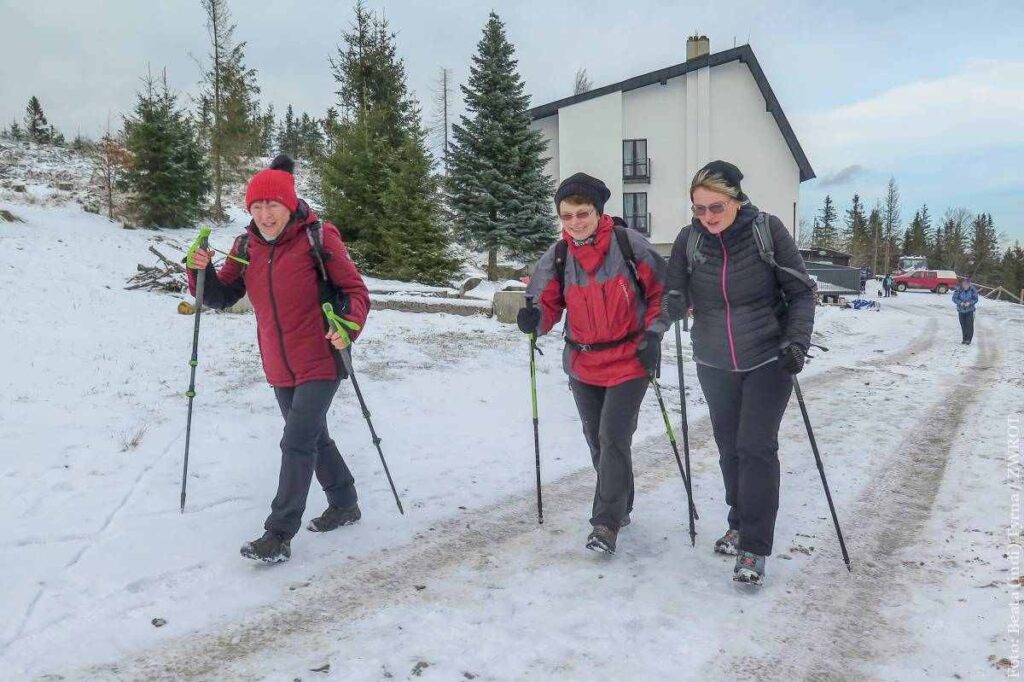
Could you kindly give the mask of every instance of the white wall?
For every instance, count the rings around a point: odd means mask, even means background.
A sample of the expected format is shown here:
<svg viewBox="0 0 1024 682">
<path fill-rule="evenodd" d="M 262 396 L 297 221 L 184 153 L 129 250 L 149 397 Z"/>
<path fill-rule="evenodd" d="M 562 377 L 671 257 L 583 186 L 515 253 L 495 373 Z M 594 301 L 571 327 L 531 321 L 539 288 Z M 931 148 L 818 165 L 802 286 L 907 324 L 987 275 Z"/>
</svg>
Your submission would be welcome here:
<svg viewBox="0 0 1024 682">
<path fill-rule="evenodd" d="M 689 204 L 685 181 L 685 162 L 686 140 L 684 124 L 687 110 L 685 80 L 677 77 L 664 85 L 656 84 L 623 93 L 623 118 L 622 139 L 647 139 L 651 176 L 650 183 L 623 183 L 623 192 L 648 192 L 648 211 L 651 215 L 651 240 L 656 243 L 671 243 L 688 220 L 687 212 Z M 621 215 L 622 207 L 621 201 L 609 211 Z"/>
<path fill-rule="evenodd" d="M 611 196 L 607 204 L 609 212 L 616 215 L 622 210 L 622 133 L 623 127 L 622 92 L 616 92 L 559 109 L 558 117 L 558 168 L 560 175 L 555 178 L 556 183 L 580 171 L 603 180 L 611 192 Z"/>
<path fill-rule="evenodd" d="M 559 118 L 557 114 L 532 122 L 532 128 L 541 131 L 544 138 L 549 144 L 544 155 L 549 157 L 545 167 L 545 173 L 554 180 L 557 186 L 559 175 L 559 165 L 558 122 Z"/>
<path fill-rule="evenodd" d="M 616 92 L 560 109 L 558 114 L 532 123 L 549 141 L 547 170 L 556 184 L 571 174 L 582 171 L 605 181 L 612 193 L 607 210 L 614 215 L 622 214 L 622 192 L 647 192 L 652 222 L 651 240 L 666 252 L 682 227 L 690 222 L 688 186 L 696 170 L 712 159 L 722 159 L 736 164 L 744 174 L 743 189 L 755 204 L 779 217 L 791 232 L 795 232 L 794 211 L 799 195 L 799 169 L 747 66 L 737 61 L 712 68 L 702 68 L 662 84 L 655 84 L 624 93 Z M 651 183 L 622 183 L 622 140 L 647 138 L 651 169 Z"/>
<path fill-rule="evenodd" d="M 794 232 L 794 208 L 799 196 L 799 169 L 772 114 L 766 110 L 765 102 L 753 77 L 746 65 L 735 61 L 711 69 L 711 157 L 735 163 L 745 175 L 741 186 L 756 206 L 777 215 L 789 229 Z M 799 206 L 795 213 L 799 217 Z"/>
</svg>

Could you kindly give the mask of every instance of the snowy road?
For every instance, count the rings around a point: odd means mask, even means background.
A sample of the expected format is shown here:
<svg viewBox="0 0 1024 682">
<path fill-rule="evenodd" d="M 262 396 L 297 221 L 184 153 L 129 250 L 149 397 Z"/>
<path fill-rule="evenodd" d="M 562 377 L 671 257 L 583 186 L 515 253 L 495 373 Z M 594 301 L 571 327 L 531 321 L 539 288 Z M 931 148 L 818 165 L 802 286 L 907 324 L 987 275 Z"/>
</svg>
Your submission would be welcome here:
<svg viewBox="0 0 1024 682">
<path fill-rule="evenodd" d="M 363 522 L 322 536 L 299 533 L 291 563 L 267 568 L 239 560 L 236 547 L 259 531 L 276 479 L 280 418 L 253 351 L 252 317 L 204 316 L 188 510 L 176 511 L 191 322 L 174 314 L 174 299 L 118 288 L 145 255 L 152 233 L 111 230 L 97 217 L 18 208 L 29 223 L 0 233 L 0 284 L 31 292 L 40 301 L 60 301 L 60 334 L 54 332 L 54 310 L 44 305 L 11 307 L 0 337 L 6 356 L 18 358 L 0 378 L 0 571 L 0 658 L 12 679 L 334 679 L 858 679 L 993 678 L 1012 651 L 1010 600 L 1020 589 L 1007 545 L 1011 511 L 1007 442 L 1024 395 L 1024 308 L 982 303 L 976 346 L 959 346 L 955 315 L 945 297 L 913 293 L 884 301 L 882 313 L 820 309 L 816 329 L 830 353 L 820 355 L 800 377 L 855 570 L 849 575 L 842 562 L 795 398 L 780 431 L 783 472 L 781 508 L 766 589 L 756 596 L 738 590 L 730 580 L 732 561 L 709 551 L 726 518 L 716 454 L 692 362 L 686 365 L 696 503 L 701 515 L 695 549 L 687 541 L 683 488 L 652 395 L 645 401 L 636 442 L 637 503 L 614 558 L 583 550 L 594 477 L 557 358 L 557 339 L 544 339 L 539 378 L 546 523 L 537 527 L 523 336 L 488 319 L 374 312 L 355 361 L 408 515 L 398 517 L 357 408 L 345 388 L 330 417 L 362 492 Z M 666 343 L 664 394 L 677 415 L 674 349 Z M 92 263 L 120 251 L 112 276 L 98 278 Z M 69 255 L 61 282 L 49 277 L 47 264 Z M 312 491 L 308 512 L 319 512 L 322 493 Z"/>
</svg>

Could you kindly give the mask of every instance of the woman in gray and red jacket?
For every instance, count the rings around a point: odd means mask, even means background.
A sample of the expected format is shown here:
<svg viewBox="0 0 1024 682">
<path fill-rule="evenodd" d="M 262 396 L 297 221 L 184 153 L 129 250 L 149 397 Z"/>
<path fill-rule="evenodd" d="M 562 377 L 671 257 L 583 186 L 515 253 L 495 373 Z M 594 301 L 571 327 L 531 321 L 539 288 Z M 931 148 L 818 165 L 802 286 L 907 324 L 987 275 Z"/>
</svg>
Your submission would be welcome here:
<svg viewBox="0 0 1024 682">
<path fill-rule="evenodd" d="M 660 364 L 661 339 L 668 324 L 661 312 L 665 261 L 645 238 L 634 230 L 614 226 L 613 218 L 603 212 L 610 192 L 602 181 L 580 172 L 560 183 L 554 198 L 563 230 L 561 238 L 541 257 L 525 294 L 539 304 L 521 309 L 517 323 L 524 333 L 547 334 L 566 312 L 564 362 L 597 475 L 588 548 L 614 554 L 619 527 L 628 523 L 633 499 L 631 441 L 636 428 L 639 409 L 651 376 Z M 632 260 L 619 243 L 623 236 L 632 254 Z M 559 252 L 565 255 L 564 263 L 557 263 Z"/>
<path fill-rule="evenodd" d="M 206 269 L 203 304 L 218 309 L 229 307 L 247 293 L 255 312 L 258 343 L 267 380 L 273 387 L 285 424 L 281 446 L 282 458 L 278 487 L 262 537 L 242 546 L 243 557 L 275 563 L 290 558 L 290 539 L 299 531 L 313 472 L 327 495 L 328 509 L 308 524 L 309 531 L 323 532 L 353 523 L 361 517 L 353 478 L 329 433 L 325 418 L 341 381 L 345 376 L 339 353 L 348 351 L 349 340 L 333 331 L 328 332 L 321 306 L 321 275 L 309 232 L 319 221 L 314 212 L 295 195 L 292 159 L 282 155 L 269 168 L 256 173 L 247 186 L 246 206 L 253 218 L 244 235 L 236 240 L 230 253 L 237 256 L 242 243 L 246 243 L 247 267 L 229 257 L 218 271 L 211 265 L 212 252 L 199 250 L 189 256 L 189 291 L 194 295 L 196 269 Z M 343 317 L 363 328 L 369 311 L 369 293 L 335 226 L 325 222 L 319 228 L 324 268 L 333 288 L 349 301 Z M 353 341 L 358 330 L 349 333 Z"/>
<path fill-rule="evenodd" d="M 727 533 L 713 545 L 716 552 L 737 555 L 733 579 L 756 584 L 763 583 L 766 557 L 771 553 L 778 506 L 780 474 L 777 435 L 792 389 L 792 376 L 802 370 L 813 326 L 815 302 L 812 285 L 794 240 L 778 217 L 765 215 L 774 249 L 775 268 L 764 260 L 756 238 L 755 221 L 761 213 L 740 189 L 741 171 L 731 163 L 714 160 L 698 172 L 689 187 L 694 219 L 676 238 L 668 265 L 666 312 L 671 319 L 680 320 L 692 305 L 694 320 L 691 337 L 698 377 L 708 404 L 725 484 L 725 499 L 730 508 Z M 697 254 L 686 253 L 693 231 L 697 231 Z"/>
</svg>

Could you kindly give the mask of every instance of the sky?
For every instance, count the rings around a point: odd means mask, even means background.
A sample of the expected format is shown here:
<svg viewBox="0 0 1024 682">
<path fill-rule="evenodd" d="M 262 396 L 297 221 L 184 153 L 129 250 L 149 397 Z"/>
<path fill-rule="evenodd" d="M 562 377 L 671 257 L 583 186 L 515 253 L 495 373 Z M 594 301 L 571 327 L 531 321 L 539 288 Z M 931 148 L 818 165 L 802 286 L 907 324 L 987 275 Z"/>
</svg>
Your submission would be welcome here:
<svg viewBox="0 0 1024 682">
<path fill-rule="evenodd" d="M 385 14 L 395 32 L 411 88 L 430 119 L 440 68 L 450 68 L 456 84 L 464 83 L 489 10 L 498 12 L 516 49 L 520 72 L 535 106 L 570 94 L 576 69 L 586 68 L 595 88 L 684 61 L 686 37 L 696 31 L 710 37 L 712 52 L 750 43 L 818 176 L 801 187 L 801 217 L 809 221 L 829 193 L 843 212 L 857 191 L 869 207 L 882 197 L 890 176 L 900 188 L 904 224 L 923 203 L 936 218 L 953 206 L 991 214 L 1008 241 L 1024 237 L 1024 38 L 1024 2 L 979 0 L 972 3 L 933 1 L 736 0 L 728 3 L 657 0 L 605 1 L 495 0 L 490 4 L 459 0 L 370 2 L 366 5 Z M 200 0 L 107 0 L 90 4 L 74 0 L 0 0 L 0 125 L 22 117 L 29 96 L 39 96 L 49 120 L 67 135 L 96 135 L 130 109 L 147 67 L 158 73 L 166 67 L 169 86 L 187 95 L 195 94 L 208 39 Z M 263 102 L 272 102 L 280 115 L 290 102 L 297 110 L 320 116 L 336 100 L 328 60 L 352 18 L 352 3 L 323 0 L 230 0 L 237 39 L 247 41 L 247 64 L 258 70 Z"/>
</svg>

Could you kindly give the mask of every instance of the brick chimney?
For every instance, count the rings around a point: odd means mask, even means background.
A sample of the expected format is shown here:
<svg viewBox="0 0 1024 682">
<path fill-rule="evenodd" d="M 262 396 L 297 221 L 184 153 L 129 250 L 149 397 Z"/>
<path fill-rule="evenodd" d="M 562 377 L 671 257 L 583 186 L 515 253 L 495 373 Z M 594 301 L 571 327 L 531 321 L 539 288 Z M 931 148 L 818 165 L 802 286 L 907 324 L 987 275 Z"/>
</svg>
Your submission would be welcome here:
<svg viewBox="0 0 1024 682">
<path fill-rule="evenodd" d="M 687 61 L 697 58 L 709 55 L 710 51 L 710 42 L 707 36 L 695 34 L 687 38 L 687 53 L 686 57 Z"/>
</svg>

